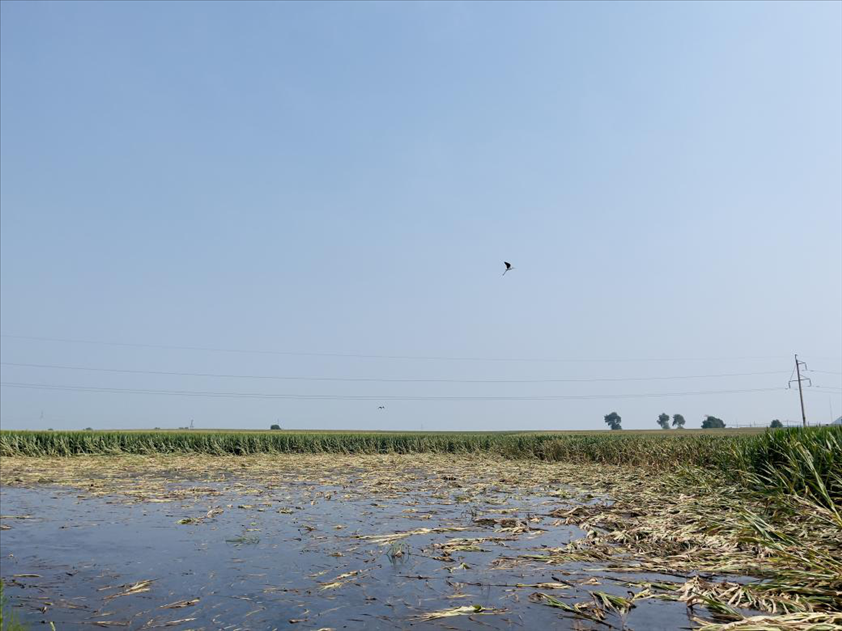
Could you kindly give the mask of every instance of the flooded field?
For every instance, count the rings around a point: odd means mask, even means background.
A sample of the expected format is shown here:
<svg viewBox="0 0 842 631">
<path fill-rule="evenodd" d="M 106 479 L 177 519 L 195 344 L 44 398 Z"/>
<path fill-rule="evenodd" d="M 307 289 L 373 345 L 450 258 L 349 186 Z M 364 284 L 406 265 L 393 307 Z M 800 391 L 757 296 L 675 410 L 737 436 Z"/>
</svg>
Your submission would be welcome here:
<svg viewBox="0 0 842 631">
<path fill-rule="evenodd" d="M 603 493 L 612 473 L 554 464 L 443 456 L 301 456 L 273 457 L 96 457 L 72 459 L 4 459 L 2 496 L 2 575 L 8 599 L 26 623 L 54 622 L 57 629 L 88 627 L 231 629 L 541 628 L 603 628 L 672 629 L 691 626 L 686 603 L 651 598 L 652 589 L 636 581 L 684 584 L 685 576 L 645 574 L 609 563 L 548 562 L 546 557 L 586 538 L 586 534 L 563 517 L 582 505 L 596 508 L 611 499 Z"/>
</svg>

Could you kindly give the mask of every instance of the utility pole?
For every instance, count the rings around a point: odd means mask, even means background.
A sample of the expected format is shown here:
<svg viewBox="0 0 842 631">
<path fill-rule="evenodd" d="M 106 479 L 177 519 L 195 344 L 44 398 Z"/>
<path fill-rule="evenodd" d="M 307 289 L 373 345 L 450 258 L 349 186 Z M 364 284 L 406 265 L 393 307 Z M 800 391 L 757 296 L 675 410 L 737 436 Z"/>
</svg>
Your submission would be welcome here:
<svg viewBox="0 0 842 631">
<path fill-rule="evenodd" d="M 810 378 L 802 378 L 800 374 L 800 369 L 802 366 L 807 370 L 806 363 L 798 360 L 796 353 L 795 356 L 795 371 L 798 379 L 791 379 L 787 387 L 791 387 L 791 384 L 795 381 L 799 382 L 798 383 L 803 426 L 806 427 L 806 417 L 803 396 L 802 381 L 808 381 L 808 387 L 812 385 Z"/>
</svg>

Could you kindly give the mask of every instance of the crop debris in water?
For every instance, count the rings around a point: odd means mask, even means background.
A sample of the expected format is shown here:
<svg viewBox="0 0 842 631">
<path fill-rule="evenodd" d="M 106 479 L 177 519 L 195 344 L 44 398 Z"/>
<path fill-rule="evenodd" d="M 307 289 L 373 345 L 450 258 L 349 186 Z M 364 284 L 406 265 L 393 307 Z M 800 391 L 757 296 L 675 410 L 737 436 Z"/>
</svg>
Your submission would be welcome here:
<svg viewBox="0 0 842 631">
<path fill-rule="evenodd" d="M 367 564 L 387 556 L 394 576 L 420 584 L 443 604 L 458 598 L 471 603 L 470 585 L 492 586 L 488 572 L 517 572 L 517 578 L 500 581 L 506 602 L 435 609 L 406 617 L 417 622 L 461 616 L 524 614 L 523 607 L 550 610 L 603 626 L 619 628 L 654 599 L 687 608 L 695 625 L 708 631 L 775 629 L 802 631 L 838 628 L 842 606 L 842 429 L 819 428 L 751 434 L 602 435 L 548 434 L 212 433 L 0 432 L 0 480 L 4 488 L 49 486 L 76 490 L 81 498 L 106 498 L 114 505 L 194 504 L 193 510 L 174 510 L 167 524 L 185 537 L 215 531 L 220 520 L 236 513 L 243 526 L 229 548 L 239 556 L 266 545 L 258 535 L 257 514 L 295 522 L 298 538 L 329 557 L 308 587 L 266 585 L 265 594 L 320 594 L 328 600 L 353 592 L 366 601 L 374 575 Z M 142 601 L 163 590 L 148 579 L 106 588 L 105 601 L 140 594 Z M 325 522 L 334 507 L 355 502 L 366 506 L 367 525 Z M 160 594 L 158 609 L 205 606 L 208 596 L 202 592 L 202 603 L 192 594 Z M 34 571 L 5 575 L 8 585 L 22 590 L 43 578 Z M 41 517 L 6 515 L 1 518 L 12 534 Z M 388 528 L 377 528 L 376 516 L 398 503 L 401 507 Z M 553 540 L 563 527 L 583 532 L 580 538 Z M 93 615 L 90 624 L 121 626 L 127 622 Z M 409 570 L 410 563 L 433 563 L 422 573 Z M 181 622 L 152 618 L 152 627 Z M 628 588 L 622 596 L 609 590 L 609 584 Z M 248 616 L 266 606 L 256 603 Z"/>
</svg>

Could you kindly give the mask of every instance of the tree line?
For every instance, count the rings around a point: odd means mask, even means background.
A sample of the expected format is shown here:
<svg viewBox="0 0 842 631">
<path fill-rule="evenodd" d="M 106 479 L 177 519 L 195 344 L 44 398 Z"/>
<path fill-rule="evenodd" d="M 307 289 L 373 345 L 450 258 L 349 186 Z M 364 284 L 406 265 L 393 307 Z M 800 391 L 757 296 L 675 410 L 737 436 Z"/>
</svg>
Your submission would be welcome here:
<svg viewBox="0 0 842 631">
<path fill-rule="evenodd" d="M 611 430 L 621 430 L 621 417 L 617 412 L 613 412 L 604 416 L 604 420 Z M 672 418 L 672 426 L 682 430 L 686 422 L 685 418 L 680 414 L 675 414 Z M 659 415 L 657 422 L 661 427 L 663 429 L 670 429 L 670 416 L 665 413 Z"/>
<path fill-rule="evenodd" d="M 675 414 L 671 417 L 666 413 L 661 413 L 657 418 L 657 423 L 661 429 L 667 430 L 672 427 L 678 429 L 683 429 L 686 423 L 686 419 L 680 414 Z M 701 426 L 703 429 L 726 428 L 726 423 L 721 419 L 711 415 L 706 415 Z M 604 416 L 604 422 L 608 425 L 611 430 L 621 430 L 621 416 L 616 412 L 612 412 Z M 783 426 L 780 420 L 776 419 L 770 423 L 770 428 L 782 428 Z"/>
</svg>

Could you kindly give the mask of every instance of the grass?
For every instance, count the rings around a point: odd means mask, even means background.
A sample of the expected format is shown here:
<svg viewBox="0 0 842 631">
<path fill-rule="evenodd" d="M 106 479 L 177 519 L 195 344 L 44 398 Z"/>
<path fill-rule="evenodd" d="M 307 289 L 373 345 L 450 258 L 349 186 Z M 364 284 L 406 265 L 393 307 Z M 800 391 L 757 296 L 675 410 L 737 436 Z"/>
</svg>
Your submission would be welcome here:
<svg viewBox="0 0 842 631">
<path fill-rule="evenodd" d="M 533 432 L 460 433 L 456 432 L 386 432 L 208 431 L 0 431 L 0 456 L 59 456 L 136 454 L 141 455 L 180 454 L 230 455 L 331 453 L 352 454 L 489 454 L 508 458 L 643 467 L 654 470 L 678 470 L 689 467 L 718 471 L 752 489 L 772 497 L 798 496 L 808 502 L 822 506 L 842 528 L 842 514 L 836 507 L 842 503 L 842 427 L 793 428 L 759 432 L 711 431 L 571 432 L 567 433 Z"/>
<path fill-rule="evenodd" d="M 770 501 L 782 498 L 819 508 L 830 522 L 842 527 L 842 427 L 822 427 L 769 430 L 762 433 L 718 431 L 710 432 L 686 431 L 547 433 L 528 432 L 468 433 L 362 432 L 304 432 L 282 431 L 261 432 L 209 431 L 0 431 L 0 456 L 63 457 L 67 456 L 136 454 L 141 455 L 180 454 L 224 455 L 287 454 L 489 454 L 508 458 L 642 467 L 653 470 L 680 470 L 693 467 L 723 474 L 726 478 L 767 497 Z"/>
<path fill-rule="evenodd" d="M 710 466 L 719 462 L 729 446 L 751 438 L 754 433 L 685 431 L 552 433 L 548 432 L 440 433 L 392 432 L 271 432 L 195 431 L 75 431 L 6 431 L 0 432 L 0 456 L 67 456 L 87 454 L 188 454 L 236 455 L 297 453 L 394 454 L 430 453 L 489 453 L 506 457 L 666 467 L 678 462 L 689 465 Z"/>
<path fill-rule="evenodd" d="M 734 443 L 733 452 L 735 467 L 745 475 L 744 480 L 747 485 L 768 495 L 801 496 L 834 512 L 842 529 L 842 521 L 834 505 L 842 503 L 842 428 L 829 426 L 805 430 L 795 428 L 770 431 L 751 440 Z"/>
<path fill-rule="evenodd" d="M 722 471 L 731 476 L 738 476 L 747 486 L 773 494 L 804 494 L 830 509 L 842 499 L 842 427 L 817 427 L 748 432 L 731 430 L 691 431 L 511 432 L 338 432 L 258 431 L 0 431 L 0 456 L 61 456 L 137 454 L 144 455 L 177 454 L 235 455 L 312 453 L 373 454 L 489 454 L 511 458 L 534 458 L 547 461 L 637 466 L 658 470 L 673 470 L 691 466 Z"/>
<path fill-rule="evenodd" d="M 27 631 L 27 627 L 19 622 L 16 615 L 7 605 L 3 591 L 4 587 L 2 581 L 0 581 L 0 630 L 5 631 Z"/>
</svg>

